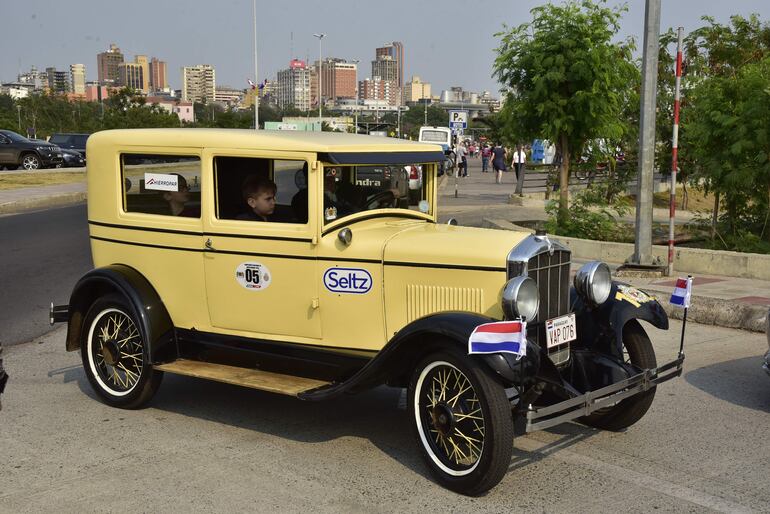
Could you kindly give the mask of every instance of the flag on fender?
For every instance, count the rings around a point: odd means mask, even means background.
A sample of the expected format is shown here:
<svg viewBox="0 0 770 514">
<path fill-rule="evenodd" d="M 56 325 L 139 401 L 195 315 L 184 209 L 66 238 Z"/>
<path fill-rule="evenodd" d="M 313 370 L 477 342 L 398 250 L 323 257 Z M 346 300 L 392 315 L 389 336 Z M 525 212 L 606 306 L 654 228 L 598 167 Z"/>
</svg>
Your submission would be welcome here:
<svg viewBox="0 0 770 514">
<path fill-rule="evenodd" d="M 692 283 L 692 276 L 687 278 L 681 278 L 677 279 L 674 291 L 670 299 L 670 303 L 684 308 L 689 308 L 690 306 Z"/>
<path fill-rule="evenodd" d="M 474 354 L 510 353 L 521 356 L 526 356 L 526 322 L 522 321 L 505 321 L 488 323 L 477 326 L 469 337 L 468 346 L 468 354 Z"/>
</svg>

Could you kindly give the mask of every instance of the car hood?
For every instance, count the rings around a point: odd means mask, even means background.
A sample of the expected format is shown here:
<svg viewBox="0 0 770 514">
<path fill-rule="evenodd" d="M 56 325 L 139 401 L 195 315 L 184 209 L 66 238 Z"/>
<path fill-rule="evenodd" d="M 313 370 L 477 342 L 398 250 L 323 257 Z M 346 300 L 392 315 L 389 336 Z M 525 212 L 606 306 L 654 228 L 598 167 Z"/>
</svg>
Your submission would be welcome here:
<svg viewBox="0 0 770 514">
<path fill-rule="evenodd" d="M 505 271 L 507 256 L 514 247 L 530 234 L 526 232 L 517 232 L 427 223 L 402 230 L 387 242 L 384 251 L 385 264 L 414 264 L 418 266 L 425 266 L 455 268 L 487 268 Z"/>
</svg>

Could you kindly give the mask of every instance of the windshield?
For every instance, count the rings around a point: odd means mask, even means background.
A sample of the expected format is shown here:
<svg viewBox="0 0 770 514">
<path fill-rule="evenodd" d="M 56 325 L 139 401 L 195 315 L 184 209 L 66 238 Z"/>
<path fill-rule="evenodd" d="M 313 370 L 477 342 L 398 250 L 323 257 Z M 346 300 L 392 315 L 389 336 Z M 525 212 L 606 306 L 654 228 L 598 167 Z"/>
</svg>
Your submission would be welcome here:
<svg viewBox="0 0 770 514">
<path fill-rule="evenodd" d="M 420 141 L 427 142 L 448 143 L 450 137 L 448 133 L 443 131 L 433 130 L 423 130 L 420 134 Z"/>
<path fill-rule="evenodd" d="M 435 175 L 429 172 L 435 168 L 435 163 L 417 163 L 413 164 L 379 165 L 325 165 L 324 170 L 324 222 L 328 223 L 356 213 L 371 210 L 392 208 L 428 214 L 433 214 L 433 208 L 427 193 L 428 178 Z"/>
</svg>

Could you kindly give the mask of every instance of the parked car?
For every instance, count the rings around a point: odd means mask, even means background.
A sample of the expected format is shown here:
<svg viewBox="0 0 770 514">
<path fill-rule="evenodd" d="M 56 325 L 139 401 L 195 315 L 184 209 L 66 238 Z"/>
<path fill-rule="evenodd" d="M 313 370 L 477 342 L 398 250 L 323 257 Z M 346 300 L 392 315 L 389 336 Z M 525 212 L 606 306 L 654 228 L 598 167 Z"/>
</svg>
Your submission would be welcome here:
<svg viewBox="0 0 770 514">
<path fill-rule="evenodd" d="M 8 169 L 14 170 L 21 166 L 25 170 L 33 170 L 60 165 L 64 161 L 61 152 L 58 146 L 41 141 L 30 140 L 12 131 L 6 130 L 0 130 L 0 164 Z"/>
<path fill-rule="evenodd" d="M 50 322 L 67 322 L 66 350 L 80 352 L 85 373 L 97 396 L 109 406 L 130 409 L 148 404 L 167 373 L 204 378 L 319 402 L 383 385 L 408 389 L 408 421 L 423 461 L 441 484 L 462 494 L 477 495 L 495 486 L 510 468 L 515 420 L 528 432 L 574 420 L 608 430 L 622 430 L 641 420 L 652 404 L 657 384 L 682 374 L 684 354 L 659 367 L 652 343 L 638 319 L 665 330 L 669 320 L 657 300 L 625 284 L 612 281 L 607 264 L 596 261 L 583 265 L 570 286 L 570 250 L 544 235 L 437 224 L 437 174 L 445 155 L 436 145 L 346 134 L 194 129 L 145 129 L 96 132 L 88 141 L 88 219 L 94 268 L 75 284 L 68 305 L 51 306 Z M 419 164 L 423 172 L 418 207 L 402 201 L 395 191 L 394 173 Z M 244 198 L 241 184 L 263 184 L 248 190 Z"/>
<path fill-rule="evenodd" d="M 86 159 L 86 144 L 90 134 L 80 133 L 54 133 L 49 139 L 50 143 L 58 145 L 60 148 L 72 150 L 79 152 Z"/>
<path fill-rule="evenodd" d="M 58 148 L 62 156 L 62 162 L 56 165 L 56 167 L 84 167 L 86 163 L 85 159 L 79 151 Z M 48 143 L 47 141 L 36 139 L 29 139 L 32 141 L 40 143 Z"/>
</svg>

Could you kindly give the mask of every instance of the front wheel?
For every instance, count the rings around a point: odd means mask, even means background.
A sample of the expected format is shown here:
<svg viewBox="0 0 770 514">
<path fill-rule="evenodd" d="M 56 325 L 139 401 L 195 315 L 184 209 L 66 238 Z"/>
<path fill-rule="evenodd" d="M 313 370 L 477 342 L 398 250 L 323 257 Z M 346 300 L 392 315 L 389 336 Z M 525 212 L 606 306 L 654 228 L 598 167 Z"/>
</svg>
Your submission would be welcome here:
<svg viewBox="0 0 770 514">
<path fill-rule="evenodd" d="M 41 162 L 39 157 L 35 154 L 27 154 L 22 157 L 22 161 L 21 165 L 25 170 L 30 171 L 39 169 L 41 166 Z"/>
<path fill-rule="evenodd" d="M 586 417 L 579 419 L 582 423 L 601 429 L 613 431 L 620 431 L 634 424 L 644 416 L 652 404 L 657 389 L 653 387 L 648 390 L 630 397 L 611 407 L 601 409 Z M 622 337 L 624 361 L 642 369 L 657 368 L 657 363 L 655 353 L 651 341 L 641 325 L 635 320 L 631 320 L 624 326 Z"/>
<path fill-rule="evenodd" d="M 447 349 L 428 356 L 415 368 L 409 387 L 409 398 L 415 437 L 424 460 L 437 480 L 448 489 L 467 495 L 478 495 L 490 489 L 500 482 L 509 467 L 513 448 L 513 421 L 511 407 L 501 384 L 495 381 L 479 362 L 458 351 Z"/>
<path fill-rule="evenodd" d="M 81 354 L 85 372 L 92 387 L 105 403 L 115 407 L 130 409 L 141 407 L 150 400 L 159 387 L 163 373 L 154 369 L 149 361 L 148 345 L 139 329 L 132 307 L 120 296 L 113 293 L 98 299 L 90 308 L 86 315 L 81 343 Z"/>
</svg>

